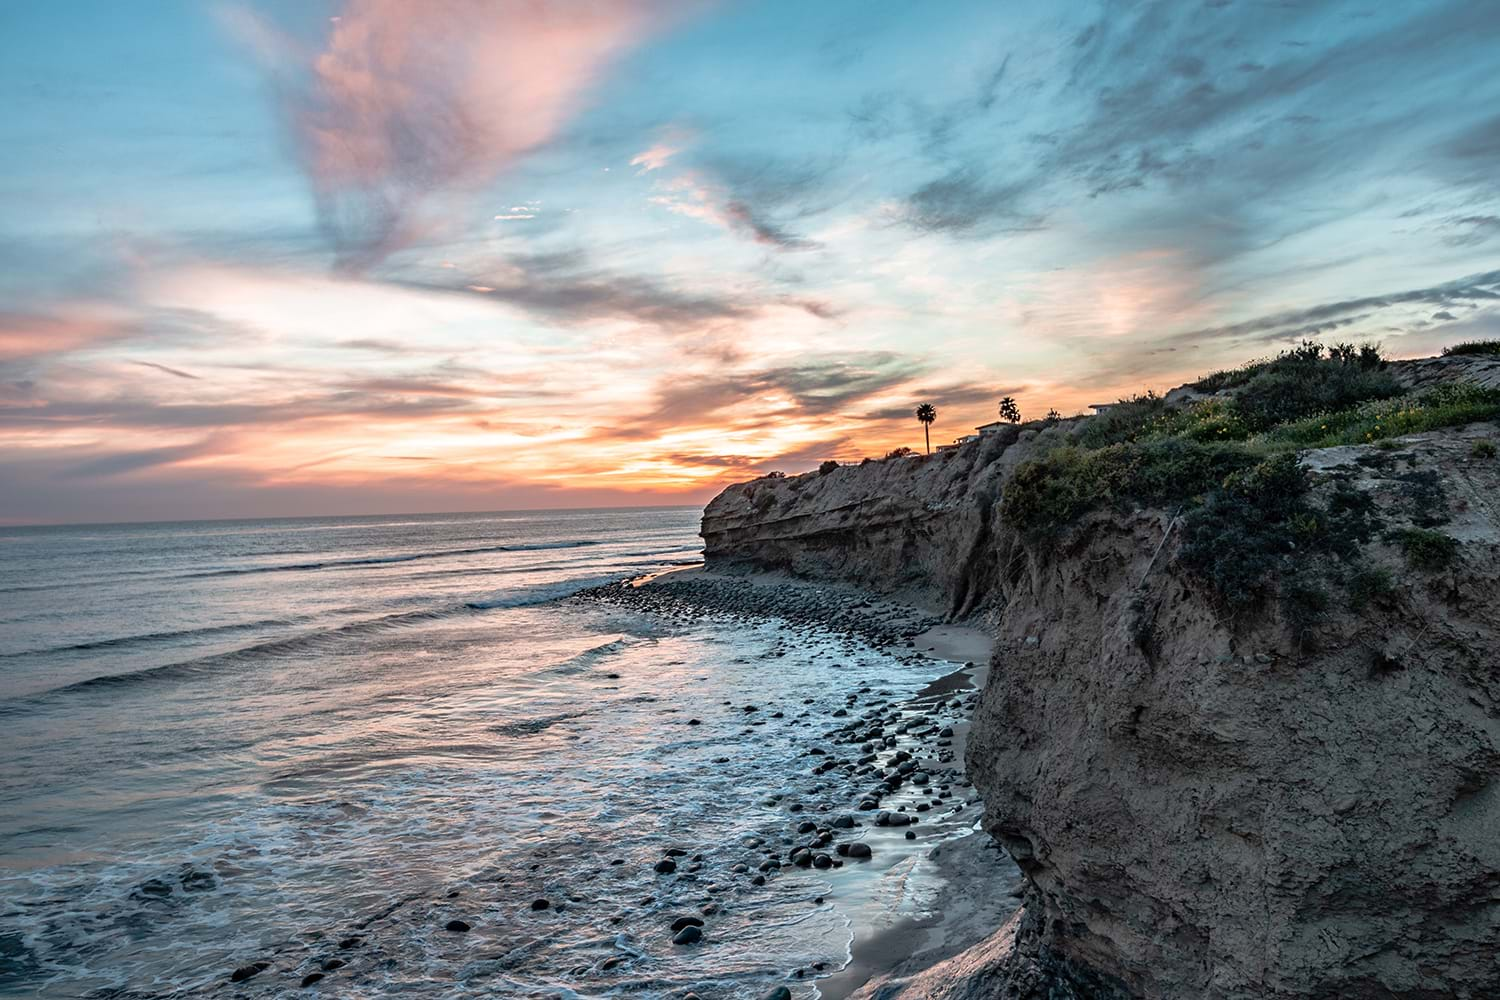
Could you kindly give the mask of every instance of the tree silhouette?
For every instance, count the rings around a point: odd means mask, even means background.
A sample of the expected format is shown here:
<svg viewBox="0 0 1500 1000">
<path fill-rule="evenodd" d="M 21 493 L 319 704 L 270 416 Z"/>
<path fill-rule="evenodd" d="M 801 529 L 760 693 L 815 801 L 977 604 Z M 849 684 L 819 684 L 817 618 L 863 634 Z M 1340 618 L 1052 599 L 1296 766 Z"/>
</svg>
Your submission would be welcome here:
<svg viewBox="0 0 1500 1000">
<path fill-rule="evenodd" d="M 1019 423 L 1021 419 L 1019 408 L 1016 402 L 1012 397 L 1006 396 L 999 402 L 999 414 L 1002 419 L 1014 423 Z"/>
<path fill-rule="evenodd" d="M 924 428 L 924 438 L 927 448 L 927 454 L 931 453 L 929 426 L 937 419 L 937 409 L 931 403 L 922 403 L 917 406 L 915 412 L 916 417 L 922 424 Z"/>
</svg>

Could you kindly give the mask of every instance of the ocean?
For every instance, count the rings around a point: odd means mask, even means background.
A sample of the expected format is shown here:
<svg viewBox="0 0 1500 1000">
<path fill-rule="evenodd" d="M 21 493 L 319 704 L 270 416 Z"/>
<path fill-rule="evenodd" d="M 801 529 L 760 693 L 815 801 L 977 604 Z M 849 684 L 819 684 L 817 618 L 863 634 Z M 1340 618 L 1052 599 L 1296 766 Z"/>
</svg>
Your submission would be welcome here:
<svg viewBox="0 0 1500 1000">
<path fill-rule="evenodd" d="M 779 982 L 816 997 L 816 980 L 848 963 L 855 928 L 923 910 L 923 860 L 891 832 L 871 864 L 828 870 L 790 868 L 752 886 L 765 846 L 787 843 L 791 799 L 830 791 L 807 785 L 810 728 L 860 690 L 906 699 L 953 668 L 774 619 L 748 621 L 653 614 L 574 598 L 586 588 L 695 563 L 702 557 L 696 507 L 0 528 L 0 995 L 42 997 L 274 996 L 302 988 L 335 996 L 651 996 L 757 997 Z M 698 947 L 672 944 L 671 920 L 706 908 L 710 921 Z M 746 726 L 746 707 L 801 712 L 799 724 Z M 973 828 L 963 817 L 923 828 L 924 841 Z M 654 866 L 670 849 L 682 870 L 665 877 Z"/>
</svg>

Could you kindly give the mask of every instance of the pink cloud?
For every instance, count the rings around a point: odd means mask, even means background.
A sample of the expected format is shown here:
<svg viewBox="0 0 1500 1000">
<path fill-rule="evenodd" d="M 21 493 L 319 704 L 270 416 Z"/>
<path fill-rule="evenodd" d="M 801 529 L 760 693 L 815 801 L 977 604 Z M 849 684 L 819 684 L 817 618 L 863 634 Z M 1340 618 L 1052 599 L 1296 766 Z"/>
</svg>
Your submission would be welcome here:
<svg viewBox="0 0 1500 1000">
<path fill-rule="evenodd" d="M 100 316 L 68 316 L 48 317 L 29 315 L 0 313 L 0 361 L 10 361 L 62 353 L 121 336 L 123 332 L 118 323 Z"/>
<path fill-rule="evenodd" d="M 489 181 L 519 157 L 553 139 L 584 102 L 591 86 L 615 58 L 670 22 L 686 3 L 675 0 L 619 0 L 609 3 L 496 2 L 491 0 L 347 0 L 321 51 L 307 53 L 244 13 L 235 25 L 274 66 L 297 147 L 315 189 L 320 217 L 348 268 L 371 265 L 422 234 L 421 205 L 433 193 L 474 188 Z"/>
<path fill-rule="evenodd" d="M 691 134 L 681 129 L 673 127 L 663 130 L 657 141 L 631 159 L 630 164 L 639 168 L 638 173 L 646 173 L 660 169 L 685 148 L 691 138 Z"/>
</svg>

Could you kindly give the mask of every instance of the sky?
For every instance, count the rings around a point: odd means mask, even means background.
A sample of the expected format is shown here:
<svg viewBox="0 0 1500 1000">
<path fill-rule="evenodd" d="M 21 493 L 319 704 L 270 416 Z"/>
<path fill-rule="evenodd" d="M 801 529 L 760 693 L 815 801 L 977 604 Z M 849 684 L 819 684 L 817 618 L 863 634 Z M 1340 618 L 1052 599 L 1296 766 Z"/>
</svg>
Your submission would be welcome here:
<svg viewBox="0 0 1500 1000">
<path fill-rule="evenodd" d="M 965 2 L 653 0 L 388 0 L 17 2 L 0 7 L 0 521 L 27 523 L 701 503 L 728 482 L 923 444 L 915 404 L 936 404 L 935 444 L 995 419 L 998 398 L 1015 396 L 1025 417 L 1068 412 L 1273 353 L 1301 339 L 1379 341 L 1392 356 L 1425 356 L 1454 341 L 1500 335 L 1500 2 Z"/>
</svg>

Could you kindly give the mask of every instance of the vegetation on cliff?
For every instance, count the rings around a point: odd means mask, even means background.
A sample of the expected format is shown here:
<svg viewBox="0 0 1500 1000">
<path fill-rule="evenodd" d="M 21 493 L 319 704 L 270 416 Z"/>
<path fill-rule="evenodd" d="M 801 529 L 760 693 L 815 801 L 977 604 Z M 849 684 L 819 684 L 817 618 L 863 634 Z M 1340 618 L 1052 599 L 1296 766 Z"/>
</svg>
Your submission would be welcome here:
<svg viewBox="0 0 1500 1000">
<path fill-rule="evenodd" d="M 1342 589 L 1349 607 L 1365 607 L 1385 589 L 1361 555 L 1361 547 L 1386 527 L 1372 514 L 1370 498 L 1349 485 L 1347 473 L 1315 482 L 1296 457 L 1301 449 L 1386 442 L 1393 437 L 1500 417 L 1500 391 L 1459 383 L 1405 394 L 1375 347 L 1304 345 L 1266 361 L 1209 376 L 1192 385 L 1191 400 L 1174 404 L 1152 393 L 1127 399 L 1074 427 L 1053 446 L 1019 465 L 1003 491 L 1002 516 L 1034 544 L 1058 544 L 1090 511 L 1157 508 L 1169 511 L 1183 532 L 1181 561 L 1210 584 L 1229 613 L 1248 610 L 1278 595 L 1294 624 L 1311 625 L 1332 602 L 1329 588 Z M 1443 523 L 1446 500 L 1418 477 L 1395 475 L 1410 501 L 1412 527 L 1385 536 L 1404 550 L 1413 569 L 1436 571 L 1452 560 L 1456 544 L 1433 528 Z"/>
</svg>

